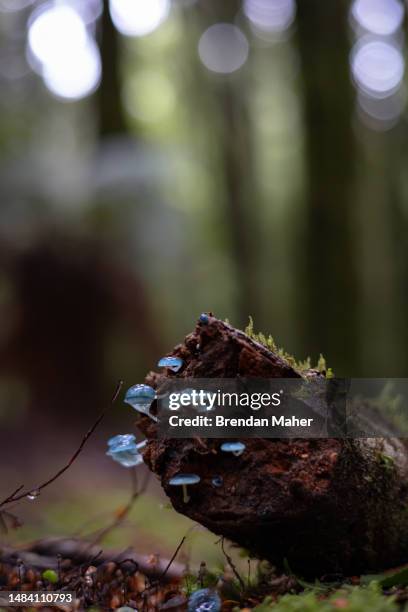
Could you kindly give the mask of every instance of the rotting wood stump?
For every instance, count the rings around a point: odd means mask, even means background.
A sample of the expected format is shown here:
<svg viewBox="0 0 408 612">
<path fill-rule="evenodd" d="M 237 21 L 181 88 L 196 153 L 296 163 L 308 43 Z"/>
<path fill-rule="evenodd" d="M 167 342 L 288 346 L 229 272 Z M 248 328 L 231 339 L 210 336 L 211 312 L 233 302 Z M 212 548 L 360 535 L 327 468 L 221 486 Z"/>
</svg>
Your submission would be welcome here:
<svg viewBox="0 0 408 612">
<path fill-rule="evenodd" d="M 162 486 L 176 510 L 249 551 L 251 555 L 268 560 L 281 569 L 285 558 L 292 571 L 307 577 L 337 574 L 351 575 L 375 571 L 408 562 L 408 457 L 405 442 L 396 438 L 380 439 L 245 439 L 246 451 L 239 457 L 218 451 L 221 439 L 156 439 L 156 423 L 141 414 L 137 424 L 150 440 L 144 452 L 145 463 L 160 479 Z M 169 369 L 163 374 L 149 373 L 145 382 L 157 389 L 166 377 L 189 378 L 270 378 L 301 377 L 299 373 L 286 361 L 240 331 L 210 315 L 208 324 L 198 323 L 195 330 L 170 353 L 183 359 L 184 366 L 176 375 Z M 189 489 L 190 500 L 184 504 L 180 488 L 169 486 L 168 481 L 179 472 L 199 474 L 201 482 Z M 222 476 L 223 486 L 215 488 L 212 482 L 214 476 Z M 385 467 L 381 458 L 385 453 L 390 459 Z M 312 370 L 301 375 L 320 375 Z"/>
</svg>

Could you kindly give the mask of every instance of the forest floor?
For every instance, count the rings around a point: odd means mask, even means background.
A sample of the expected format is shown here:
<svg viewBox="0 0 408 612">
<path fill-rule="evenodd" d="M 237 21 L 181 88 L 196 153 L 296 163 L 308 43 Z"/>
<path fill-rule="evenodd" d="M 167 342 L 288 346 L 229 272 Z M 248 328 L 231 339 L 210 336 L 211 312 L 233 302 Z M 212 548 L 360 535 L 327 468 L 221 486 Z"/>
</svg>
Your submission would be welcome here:
<svg viewBox="0 0 408 612">
<path fill-rule="evenodd" d="M 329 576 L 314 583 L 307 583 L 292 574 L 276 575 L 271 566 L 253 561 L 254 575 L 239 575 L 228 554 L 223 572 L 210 572 L 204 563 L 195 571 L 180 564 L 176 559 L 181 545 L 169 560 L 161 560 L 152 555 L 138 563 L 134 554 L 128 551 L 106 553 L 102 549 L 95 554 L 95 547 L 84 556 L 85 542 L 69 542 L 71 554 L 55 555 L 56 541 L 47 541 L 26 549 L 2 551 L 2 562 L 0 566 L 0 591 L 14 591 L 20 595 L 16 600 L 24 601 L 24 594 L 30 591 L 74 593 L 74 603 L 34 607 L 30 604 L 21 603 L 20 610 L 47 610 L 56 609 L 68 612 L 79 610 L 106 611 L 115 610 L 152 612 L 158 610 L 209 612 L 218 612 L 219 607 L 212 607 L 211 593 L 217 592 L 221 599 L 221 608 L 223 612 L 240 610 L 262 612 L 328 612 L 343 609 L 352 612 L 395 612 L 408 609 L 408 567 L 382 576 L 344 578 L 340 576 Z M 191 593 L 203 588 L 208 589 L 209 599 L 200 607 L 192 607 Z M 10 609 L 6 605 L 1 610 Z"/>
<path fill-rule="evenodd" d="M 33 501 L 25 499 L 7 508 L 0 540 L 0 591 L 15 591 L 23 595 L 27 591 L 74 591 L 75 604 L 33 608 L 30 604 L 12 608 L 0 605 L 0 610 L 79 610 L 106 611 L 124 608 L 148 612 L 155 610 L 219 612 L 210 602 L 200 608 L 192 607 L 191 594 L 205 587 L 220 595 L 223 612 L 238 610 L 262 612 L 332 612 L 343 609 L 353 612 L 408 612 L 408 568 L 402 568 L 376 576 L 323 576 L 316 582 L 306 582 L 288 570 L 281 576 L 269 564 L 248 558 L 245 553 L 223 543 L 213 534 L 172 510 L 154 478 L 150 479 L 142 495 L 134 497 L 128 472 L 105 457 L 106 438 L 118 431 L 117 425 L 98 431 L 74 466 L 54 484 L 46 489 Z M 3 460 L 0 466 L 1 500 L 18 484 L 34 485 L 62 465 L 78 443 L 77 433 L 66 431 L 63 437 L 56 431 L 39 428 L 36 439 L 28 432 L 20 436 L 17 450 L 12 436 L 0 431 L 0 444 Z M 139 481 L 143 482 L 147 470 L 142 466 Z M 48 451 L 39 453 L 38 448 Z"/>
</svg>

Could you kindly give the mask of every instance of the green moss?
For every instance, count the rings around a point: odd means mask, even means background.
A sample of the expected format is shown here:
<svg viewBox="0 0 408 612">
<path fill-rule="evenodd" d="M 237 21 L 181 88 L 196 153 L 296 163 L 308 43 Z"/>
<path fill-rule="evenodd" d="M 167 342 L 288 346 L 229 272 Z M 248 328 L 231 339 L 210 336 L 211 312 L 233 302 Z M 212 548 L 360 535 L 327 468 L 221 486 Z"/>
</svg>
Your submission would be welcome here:
<svg viewBox="0 0 408 612">
<path fill-rule="evenodd" d="M 383 468 L 388 470 L 393 469 L 395 464 L 393 458 L 389 456 L 384 453 L 379 453 L 378 458 L 380 464 Z"/>
<path fill-rule="evenodd" d="M 250 315 L 248 324 L 244 331 L 250 338 L 266 347 L 268 349 L 276 354 L 287 363 L 301 374 L 305 373 L 312 368 L 311 360 L 309 356 L 305 361 L 298 361 L 289 353 L 282 348 L 278 347 L 271 335 L 266 335 L 261 332 L 255 332 L 253 319 Z M 334 376 L 332 369 L 327 367 L 325 358 L 320 354 L 318 361 L 315 367 L 318 371 L 325 374 L 328 379 Z"/>
<path fill-rule="evenodd" d="M 317 364 L 317 368 L 319 372 L 325 372 L 327 369 L 326 361 L 323 355 L 321 354 L 320 353 L 319 358 Z"/>
<path fill-rule="evenodd" d="M 298 595 L 285 595 L 275 603 L 271 598 L 267 598 L 259 605 L 254 608 L 254 612 L 333 612 L 342 609 L 353 612 L 395 612 L 408 609 L 398 607 L 393 597 L 384 596 L 378 586 L 371 584 L 368 588 L 358 587 L 346 587 L 337 591 L 327 598 L 323 598 L 313 592 L 308 592 Z"/>
</svg>

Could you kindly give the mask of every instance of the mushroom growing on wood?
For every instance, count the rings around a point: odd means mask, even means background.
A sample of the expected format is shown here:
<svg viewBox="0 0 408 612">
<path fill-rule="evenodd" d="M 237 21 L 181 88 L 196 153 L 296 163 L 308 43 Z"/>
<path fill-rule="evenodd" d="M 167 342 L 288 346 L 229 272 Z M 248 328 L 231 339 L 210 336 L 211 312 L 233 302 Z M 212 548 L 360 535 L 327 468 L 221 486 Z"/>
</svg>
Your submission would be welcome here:
<svg viewBox="0 0 408 612">
<path fill-rule="evenodd" d="M 240 456 L 244 451 L 246 447 L 245 443 L 239 442 L 224 442 L 221 446 L 221 451 L 229 453 L 231 453 L 236 456 Z"/>
<path fill-rule="evenodd" d="M 150 409 L 153 402 L 156 398 L 156 394 L 154 389 L 151 386 L 143 384 L 136 384 L 127 390 L 124 401 L 137 411 L 148 416 L 153 420 L 158 420 L 155 416 L 150 413 Z"/>
<path fill-rule="evenodd" d="M 246 452 L 235 459 L 233 470 L 229 454 L 218 451 L 223 440 L 207 439 L 204 444 L 197 439 L 157 439 L 156 424 L 141 414 L 137 424 L 149 440 L 143 457 L 148 466 L 159 478 L 175 509 L 219 535 L 226 537 L 260 558 L 264 558 L 281 567 L 285 558 L 293 571 L 307 577 L 339 572 L 349 575 L 377 572 L 406 562 L 408 558 L 408 456 L 406 442 L 397 438 L 359 439 L 326 438 L 310 439 L 245 439 Z M 170 352 L 183 360 L 183 369 L 171 378 L 295 378 L 325 376 L 315 370 L 302 369 L 279 354 L 270 341 L 269 348 L 249 335 L 208 314 L 205 321 L 199 321 L 195 330 Z M 199 472 L 201 481 L 189 503 L 183 503 L 176 487 L 171 486 L 169 481 L 176 473 Z M 165 374 L 151 372 L 146 379 L 147 384 L 158 390 L 167 378 Z M 215 474 L 223 479 L 224 486 L 217 490 L 212 483 Z M 391 459 L 386 466 L 381 458 L 385 455 Z"/>
<path fill-rule="evenodd" d="M 190 499 L 187 490 L 187 485 L 192 485 L 196 484 L 200 481 L 200 477 L 195 474 L 179 474 L 174 477 L 170 479 L 168 484 L 171 486 L 181 486 L 183 493 L 183 502 L 188 503 Z"/>
<path fill-rule="evenodd" d="M 178 357 L 171 356 L 168 356 L 161 358 L 157 364 L 157 366 L 162 368 L 163 367 L 169 368 L 171 370 L 176 373 L 180 370 L 183 364 L 183 360 Z"/>
<path fill-rule="evenodd" d="M 115 461 L 119 463 L 124 467 L 135 467 L 143 463 L 143 457 L 139 451 L 139 449 L 144 447 L 147 443 L 144 441 L 137 444 L 134 434 L 118 434 L 108 440 L 108 451 L 105 453 Z"/>
</svg>

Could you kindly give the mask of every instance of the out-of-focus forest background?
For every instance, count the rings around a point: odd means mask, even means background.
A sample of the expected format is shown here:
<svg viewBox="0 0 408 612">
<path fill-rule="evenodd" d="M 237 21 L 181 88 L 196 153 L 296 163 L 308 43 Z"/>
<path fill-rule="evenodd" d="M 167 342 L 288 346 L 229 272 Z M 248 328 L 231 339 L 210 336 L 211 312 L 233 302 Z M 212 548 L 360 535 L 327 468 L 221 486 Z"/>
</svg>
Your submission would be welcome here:
<svg viewBox="0 0 408 612">
<path fill-rule="evenodd" d="M 109 398 L 120 377 L 129 385 L 140 382 L 161 356 L 190 331 L 200 312 L 208 310 L 243 327 L 251 314 L 258 329 L 272 333 L 276 341 L 299 358 L 325 356 L 337 375 L 405 377 L 408 369 L 408 131 L 404 75 L 406 7 L 400 0 L 297 0 L 81 0 L 0 0 L 0 462 L 1 490 L 5 495 L 22 480 L 27 485 L 58 467 Z M 23 535 L 74 529 L 94 510 L 113 507 L 123 494 L 127 474 L 104 457 L 106 435 L 132 430 L 132 411 L 119 403 L 86 454 L 44 503 L 37 502 L 35 522 L 31 504 Z M 139 542 L 152 539 L 165 508 L 159 504 L 155 487 L 135 518 Z M 162 529 L 159 548 L 167 536 L 169 550 L 189 521 L 168 514 L 172 529 Z"/>
</svg>

